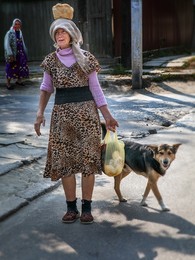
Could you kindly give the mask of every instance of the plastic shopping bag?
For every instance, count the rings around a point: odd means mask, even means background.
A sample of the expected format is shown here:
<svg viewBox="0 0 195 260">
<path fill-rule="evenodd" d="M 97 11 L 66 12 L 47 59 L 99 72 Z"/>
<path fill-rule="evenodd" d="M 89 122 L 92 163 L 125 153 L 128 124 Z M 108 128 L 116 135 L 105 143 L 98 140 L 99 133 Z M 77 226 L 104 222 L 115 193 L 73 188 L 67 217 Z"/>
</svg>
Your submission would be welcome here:
<svg viewBox="0 0 195 260">
<path fill-rule="evenodd" d="M 124 166 L 125 155 L 124 146 L 124 142 L 120 140 L 118 140 L 118 137 L 116 132 L 114 133 L 107 130 L 106 136 L 105 137 L 103 141 L 104 150 L 102 150 L 103 153 L 102 158 L 103 162 L 102 164 L 104 173 L 109 176 L 116 176 L 120 174 L 121 173 Z"/>
</svg>

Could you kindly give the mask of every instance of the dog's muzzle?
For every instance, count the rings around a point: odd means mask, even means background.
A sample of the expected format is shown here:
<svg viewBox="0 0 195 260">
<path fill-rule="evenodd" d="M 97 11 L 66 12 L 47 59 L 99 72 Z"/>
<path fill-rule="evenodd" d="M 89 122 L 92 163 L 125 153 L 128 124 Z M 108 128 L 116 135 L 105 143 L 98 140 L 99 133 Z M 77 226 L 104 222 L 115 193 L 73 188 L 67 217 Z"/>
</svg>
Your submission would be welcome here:
<svg viewBox="0 0 195 260">
<path fill-rule="evenodd" d="M 170 163 L 171 162 L 167 159 L 164 159 L 162 162 L 163 167 L 167 169 L 169 167 Z"/>
</svg>

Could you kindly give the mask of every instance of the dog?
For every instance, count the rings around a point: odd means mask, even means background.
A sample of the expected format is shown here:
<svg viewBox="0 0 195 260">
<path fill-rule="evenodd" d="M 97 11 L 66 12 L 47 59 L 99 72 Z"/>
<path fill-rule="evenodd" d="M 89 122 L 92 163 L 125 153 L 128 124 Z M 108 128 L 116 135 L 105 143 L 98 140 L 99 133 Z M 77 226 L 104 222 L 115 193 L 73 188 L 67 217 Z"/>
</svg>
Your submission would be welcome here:
<svg viewBox="0 0 195 260">
<path fill-rule="evenodd" d="M 125 147 L 125 162 L 124 167 L 121 173 L 114 177 L 114 189 L 117 195 L 120 202 L 127 202 L 127 200 L 123 197 L 121 193 L 120 186 L 121 180 L 132 172 L 134 172 L 139 175 L 145 176 L 148 180 L 140 205 L 145 207 L 148 206 L 146 202 L 147 197 L 151 189 L 152 190 L 158 202 L 161 207 L 162 211 L 168 211 L 170 210 L 165 204 L 157 186 L 157 182 L 160 176 L 164 176 L 169 167 L 176 157 L 177 151 L 181 143 L 174 144 L 146 145 L 134 142 L 128 141 L 124 141 Z M 103 143 L 101 147 L 101 153 L 102 169 L 104 169 L 103 166 L 105 156 L 106 144 Z M 101 122 L 102 132 L 102 139 L 104 139 L 107 130 L 105 124 Z"/>
</svg>

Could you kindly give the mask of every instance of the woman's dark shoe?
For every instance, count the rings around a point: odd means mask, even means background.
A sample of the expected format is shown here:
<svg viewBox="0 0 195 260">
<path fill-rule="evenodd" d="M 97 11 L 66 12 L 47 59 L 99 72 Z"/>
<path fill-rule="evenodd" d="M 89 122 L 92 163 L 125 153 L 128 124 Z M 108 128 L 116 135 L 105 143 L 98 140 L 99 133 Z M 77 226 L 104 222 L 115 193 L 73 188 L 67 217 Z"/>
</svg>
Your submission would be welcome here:
<svg viewBox="0 0 195 260">
<path fill-rule="evenodd" d="M 82 203 L 82 213 L 80 218 L 80 222 L 83 224 L 92 224 L 94 220 L 94 219 L 91 213 L 91 205 L 92 201 L 90 200 L 84 200 L 83 198 Z"/>
<path fill-rule="evenodd" d="M 80 216 L 80 214 L 78 210 L 77 209 L 76 202 L 77 204 L 77 199 L 73 200 L 75 201 L 66 201 L 67 205 L 67 213 L 63 216 L 62 221 L 64 223 L 74 223 Z"/>
<path fill-rule="evenodd" d="M 16 81 L 15 84 L 22 86 L 25 86 L 25 84 L 21 82 Z"/>
<path fill-rule="evenodd" d="M 7 89 L 9 90 L 13 90 L 14 88 L 14 87 L 10 85 L 6 85 Z"/>
<path fill-rule="evenodd" d="M 67 213 L 63 216 L 62 221 L 64 223 L 73 223 L 80 217 L 80 213 L 77 211 L 78 212 L 72 211 L 67 211 Z"/>
<path fill-rule="evenodd" d="M 82 224 L 92 224 L 94 221 L 94 219 L 91 213 L 92 212 L 84 212 L 81 214 L 80 221 Z"/>
</svg>

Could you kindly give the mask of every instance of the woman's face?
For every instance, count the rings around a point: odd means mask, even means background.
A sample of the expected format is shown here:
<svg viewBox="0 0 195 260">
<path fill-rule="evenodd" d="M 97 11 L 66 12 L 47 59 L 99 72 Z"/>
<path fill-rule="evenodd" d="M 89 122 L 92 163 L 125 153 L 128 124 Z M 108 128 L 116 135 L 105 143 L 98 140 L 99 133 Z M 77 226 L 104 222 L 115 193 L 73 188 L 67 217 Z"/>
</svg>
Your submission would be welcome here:
<svg viewBox="0 0 195 260">
<path fill-rule="evenodd" d="M 16 20 L 14 24 L 14 29 L 17 31 L 21 29 L 21 22 L 17 20 Z"/>
<path fill-rule="evenodd" d="M 55 38 L 56 42 L 60 49 L 64 49 L 70 47 L 70 44 L 71 38 L 68 32 L 67 32 L 63 29 L 60 28 L 56 30 L 55 34 Z"/>
</svg>

